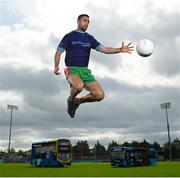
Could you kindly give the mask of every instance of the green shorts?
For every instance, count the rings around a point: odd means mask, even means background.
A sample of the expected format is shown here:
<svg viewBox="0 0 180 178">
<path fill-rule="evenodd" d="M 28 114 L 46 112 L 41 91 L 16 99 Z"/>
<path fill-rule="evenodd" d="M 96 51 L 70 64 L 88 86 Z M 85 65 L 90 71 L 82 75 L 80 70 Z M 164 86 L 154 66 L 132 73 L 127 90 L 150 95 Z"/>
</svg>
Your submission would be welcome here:
<svg viewBox="0 0 180 178">
<path fill-rule="evenodd" d="M 97 82 L 96 81 L 95 77 L 91 74 L 91 70 L 86 67 L 81 67 L 71 66 L 73 67 L 68 67 L 70 72 L 70 74 L 78 74 L 78 75 L 81 79 L 85 85 L 87 85 L 93 82 Z"/>
</svg>

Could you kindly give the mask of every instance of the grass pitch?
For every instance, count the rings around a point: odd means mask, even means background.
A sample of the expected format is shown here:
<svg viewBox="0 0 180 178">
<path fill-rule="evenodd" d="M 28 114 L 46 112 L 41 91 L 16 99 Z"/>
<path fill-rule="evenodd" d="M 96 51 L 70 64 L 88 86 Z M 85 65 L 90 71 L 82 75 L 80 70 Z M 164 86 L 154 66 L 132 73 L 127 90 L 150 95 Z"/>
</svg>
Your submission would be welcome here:
<svg viewBox="0 0 180 178">
<path fill-rule="evenodd" d="M 180 177 L 180 162 L 161 162 L 156 165 L 156 166 L 134 167 L 112 167 L 111 168 L 110 163 L 73 163 L 70 167 L 60 168 L 44 168 L 31 166 L 30 164 L 15 164 L 11 163 L 5 164 L 0 164 L 0 177 L 122 177 L 175 177 Z"/>
</svg>

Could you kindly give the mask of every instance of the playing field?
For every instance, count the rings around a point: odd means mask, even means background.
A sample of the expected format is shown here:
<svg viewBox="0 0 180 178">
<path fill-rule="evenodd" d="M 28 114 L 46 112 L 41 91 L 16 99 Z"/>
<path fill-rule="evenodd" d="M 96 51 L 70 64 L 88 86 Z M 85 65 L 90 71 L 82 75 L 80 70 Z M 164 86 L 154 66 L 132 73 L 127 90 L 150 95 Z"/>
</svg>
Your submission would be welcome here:
<svg viewBox="0 0 180 178">
<path fill-rule="evenodd" d="M 76 163 L 72 164 L 72 166 L 64 168 L 42 168 L 34 167 L 28 164 L 11 164 L 13 163 L 5 164 L 0 164 L 0 177 L 32 177 L 30 176 L 39 177 L 67 177 L 74 177 L 72 176 L 79 177 L 83 176 L 96 177 L 114 177 L 112 176 L 121 177 L 129 177 L 151 177 L 149 176 L 158 177 L 160 176 L 165 177 L 179 177 L 180 175 L 180 162 L 161 162 L 156 165 L 157 166 L 139 167 L 133 167 L 123 168 L 119 167 L 115 168 L 110 166 L 110 163 Z"/>
</svg>

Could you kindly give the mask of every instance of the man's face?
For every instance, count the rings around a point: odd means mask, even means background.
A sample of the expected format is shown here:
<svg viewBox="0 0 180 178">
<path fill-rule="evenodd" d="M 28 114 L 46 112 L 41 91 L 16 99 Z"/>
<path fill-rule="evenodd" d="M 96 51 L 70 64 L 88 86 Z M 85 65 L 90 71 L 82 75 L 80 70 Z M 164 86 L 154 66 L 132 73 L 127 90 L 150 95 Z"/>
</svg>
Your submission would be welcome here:
<svg viewBox="0 0 180 178">
<path fill-rule="evenodd" d="M 77 21 L 78 25 L 78 29 L 83 30 L 81 31 L 86 31 L 88 27 L 89 23 L 89 18 L 85 16 L 84 16 L 79 20 Z"/>
</svg>

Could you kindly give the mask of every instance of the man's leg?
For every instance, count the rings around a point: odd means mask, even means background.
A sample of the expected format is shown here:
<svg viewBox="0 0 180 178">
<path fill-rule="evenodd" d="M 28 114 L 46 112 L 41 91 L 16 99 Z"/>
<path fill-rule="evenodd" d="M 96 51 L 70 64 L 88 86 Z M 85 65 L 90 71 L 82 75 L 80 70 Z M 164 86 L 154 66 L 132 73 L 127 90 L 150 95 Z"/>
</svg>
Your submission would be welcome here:
<svg viewBox="0 0 180 178">
<path fill-rule="evenodd" d="M 80 98 L 80 102 L 83 103 L 89 102 L 93 102 L 102 101 L 100 100 L 104 99 L 105 95 L 103 90 L 99 83 L 97 82 L 93 82 L 85 86 L 85 89 L 91 92 L 85 96 Z"/>
<path fill-rule="evenodd" d="M 76 100 L 75 97 L 83 90 L 84 86 L 83 82 L 77 74 L 70 74 L 69 79 L 68 77 L 68 81 L 70 81 L 70 95 L 67 100 L 68 104 L 68 108 L 67 111 L 72 118 L 74 117 L 76 109 L 77 109 L 80 103 L 79 100 Z"/>
<path fill-rule="evenodd" d="M 83 82 L 80 77 L 76 74 L 71 74 L 69 78 L 71 83 L 70 91 L 70 95 L 68 99 L 72 101 L 73 101 L 76 96 L 83 90 L 84 86 Z"/>
</svg>

